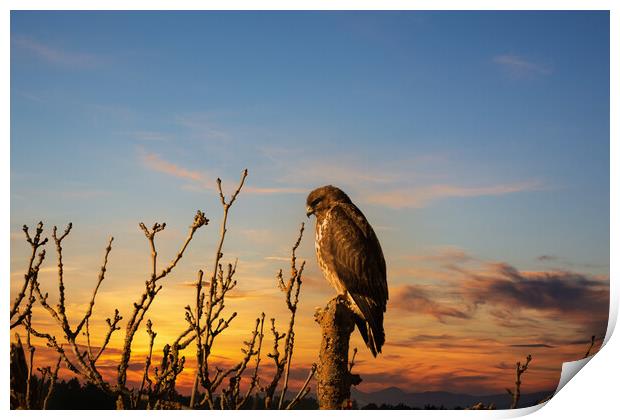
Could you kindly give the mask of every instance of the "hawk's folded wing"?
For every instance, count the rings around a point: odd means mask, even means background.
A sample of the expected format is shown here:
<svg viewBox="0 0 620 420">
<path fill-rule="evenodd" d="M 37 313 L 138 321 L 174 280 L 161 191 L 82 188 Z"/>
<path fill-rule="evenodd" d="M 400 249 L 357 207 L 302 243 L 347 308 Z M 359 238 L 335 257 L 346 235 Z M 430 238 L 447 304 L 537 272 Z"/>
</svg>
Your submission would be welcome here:
<svg viewBox="0 0 620 420">
<path fill-rule="evenodd" d="M 363 315 L 371 330 L 376 350 L 379 352 L 384 341 L 383 325 L 383 316 L 388 298 L 385 260 L 378 240 L 372 228 L 360 210 L 354 204 L 337 204 L 329 212 L 328 221 L 323 230 L 319 250 L 321 257 L 345 288 Z"/>
</svg>

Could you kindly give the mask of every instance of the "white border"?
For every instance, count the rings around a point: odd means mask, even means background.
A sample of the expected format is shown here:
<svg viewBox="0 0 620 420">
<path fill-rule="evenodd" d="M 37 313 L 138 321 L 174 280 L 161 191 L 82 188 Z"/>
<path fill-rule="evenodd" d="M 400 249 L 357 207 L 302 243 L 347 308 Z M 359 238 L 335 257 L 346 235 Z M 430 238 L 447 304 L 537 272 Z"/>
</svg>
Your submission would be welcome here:
<svg viewBox="0 0 620 420">
<path fill-rule="evenodd" d="M 619 45 L 620 8 L 617 1 L 607 0 L 580 1 L 576 0 L 527 0 L 515 1 L 481 0 L 474 1 L 454 0 L 415 1 L 385 0 L 381 2 L 341 0 L 287 1 L 264 1 L 234 0 L 215 2 L 211 1 L 179 0 L 173 2 L 166 0 L 137 1 L 123 0 L 93 0 L 88 2 L 76 0 L 3 0 L 0 4 L 0 51 L 3 58 L 1 91 L 2 95 L 0 122 L 2 137 L 0 144 L 0 186 L 5 204 L 0 209 L 4 221 L 0 228 L 0 258 L 4 282 L 1 293 L 5 306 L 9 303 L 10 237 L 10 208 L 8 201 L 10 194 L 10 69 L 9 65 L 10 47 L 10 10 L 136 10 L 153 9 L 196 10 L 200 9 L 223 10 L 312 10 L 481 10 L 611 10 L 611 100 L 610 104 L 611 136 L 610 152 L 611 192 L 610 255 L 618 255 L 618 215 L 620 211 L 618 204 L 619 169 L 618 124 L 618 77 L 620 70 L 618 63 Z M 617 413 L 617 397 L 616 378 L 619 373 L 617 356 L 620 352 L 617 338 L 610 339 L 617 319 L 618 309 L 618 263 L 611 257 L 610 262 L 611 293 L 610 321 L 604 347 L 579 375 L 581 379 L 571 382 L 541 410 L 533 414 L 533 418 L 547 419 L 556 418 L 609 418 L 611 413 Z M 488 412 L 480 411 L 394 411 L 389 415 L 397 417 L 437 418 L 452 417 L 513 417 L 530 413 L 538 408 Z M 123 417 L 156 416 L 202 416 L 206 413 L 186 412 L 165 413 L 161 412 L 89 412 L 89 416 L 100 418 L 111 415 Z M 296 412 L 297 416 L 347 417 L 352 416 L 366 418 L 375 415 L 373 411 L 351 411 L 347 412 Z M 288 416 L 287 412 L 253 412 L 208 413 L 217 417 L 240 418 L 248 415 L 273 418 Z M 0 363 L 2 379 L 0 398 L 6 411 L 9 406 L 8 392 L 9 384 L 8 363 Z M 80 411 L 44 413 L 49 417 L 83 416 Z M 3 360 L 8 361 L 8 344 L 10 332 L 4 329 L 5 344 L 1 349 Z M 38 412 L 21 412 L 11 411 L 10 416 L 32 418 Z"/>
</svg>

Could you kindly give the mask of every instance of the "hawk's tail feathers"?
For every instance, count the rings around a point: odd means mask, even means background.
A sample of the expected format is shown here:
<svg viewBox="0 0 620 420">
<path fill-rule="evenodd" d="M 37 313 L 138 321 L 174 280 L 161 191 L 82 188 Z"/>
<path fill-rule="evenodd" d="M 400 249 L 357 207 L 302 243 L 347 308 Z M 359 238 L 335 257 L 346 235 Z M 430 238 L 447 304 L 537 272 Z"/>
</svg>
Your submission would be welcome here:
<svg viewBox="0 0 620 420">
<path fill-rule="evenodd" d="M 385 334 L 383 328 L 383 321 L 385 309 L 385 305 L 378 305 L 373 301 L 367 297 L 355 294 L 351 294 L 354 305 L 352 307 L 356 317 L 356 323 L 367 346 L 371 351 L 374 357 L 380 352 L 385 341 Z"/>
<path fill-rule="evenodd" d="M 385 342 L 385 334 L 383 328 L 383 312 L 376 311 L 376 315 L 379 319 L 372 323 L 368 323 L 369 339 L 377 353 L 381 353 L 382 347 Z M 373 356 L 377 357 L 376 356 L 375 352 L 373 352 Z"/>
<path fill-rule="evenodd" d="M 355 322 L 365 343 L 370 350 L 374 357 L 376 357 L 377 353 L 374 345 L 374 341 L 371 339 L 372 335 L 371 329 L 366 321 L 362 318 L 358 316 L 354 316 Z"/>
<path fill-rule="evenodd" d="M 376 357 L 378 353 L 381 353 L 381 349 L 385 341 L 385 335 L 382 329 L 375 328 L 369 323 L 359 316 L 355 316 L 355 320 L 356 324 L 365 343 L 372 353 L 373 357 Z"/>
</svg>

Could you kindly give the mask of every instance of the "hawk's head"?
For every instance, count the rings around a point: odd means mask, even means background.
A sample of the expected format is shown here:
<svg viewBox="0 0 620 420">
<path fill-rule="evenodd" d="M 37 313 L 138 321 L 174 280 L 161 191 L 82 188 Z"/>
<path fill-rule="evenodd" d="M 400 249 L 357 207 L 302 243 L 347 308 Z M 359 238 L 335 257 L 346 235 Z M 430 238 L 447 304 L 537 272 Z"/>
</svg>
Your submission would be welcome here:
<svg viewBox="0 0 620 420">
<path fill-rule="evenodd" d="M 320 187 L 312 191 L 308 196 L 306 203 L 306 213 L 309 218 L 313 213 L 317 218 L 321 218 L 330 208 L 337 203 L 351 203 L 350 198 L 340 189 L 331 185 Z"/>
</svg>

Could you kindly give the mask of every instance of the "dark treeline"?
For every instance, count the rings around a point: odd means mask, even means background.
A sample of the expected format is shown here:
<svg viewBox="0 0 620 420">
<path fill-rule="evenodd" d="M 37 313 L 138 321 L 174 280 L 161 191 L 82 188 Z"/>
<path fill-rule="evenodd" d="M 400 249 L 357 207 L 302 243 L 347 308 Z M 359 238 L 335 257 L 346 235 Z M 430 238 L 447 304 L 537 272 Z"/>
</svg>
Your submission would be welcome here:
<svg viewBox="0 0 620 420">
<path fill-rule="evenodd" d="M 61 380 L 57 382 L 54 391 L 49 401 L 48 409 L 67 410 L 67 409 L 86 410 L 92 409 L 95 410 L 107 409 L 112 410 L 116 408 L 115 400 L 108 394 L 100 390 L 97 386 L 90 384 L 81 384 L 76 377 L 68 380 Z M 446 408 L 442 406 L 426 405 L 423 407 L 413 407 L 403 404 L 391 405 L 393 404 L 378 404 L 371 403 L 360 407 L 354 400 L 349 408 L 353 409 L 376 410 L 441 410 Z M 315 398 L 307 397 L 301 401 L 295 408 L 304 410 L 318 409 L 318 404 Z M 262 399 L 253 400 L 247 402 L 243 409 L 262 409 L 264 406 Z M 189 400 L 188 396 L 179 395 L 178 397 L 180 404 L 187 404 Z"/>
</svg>

